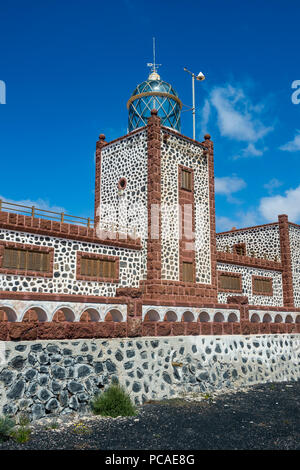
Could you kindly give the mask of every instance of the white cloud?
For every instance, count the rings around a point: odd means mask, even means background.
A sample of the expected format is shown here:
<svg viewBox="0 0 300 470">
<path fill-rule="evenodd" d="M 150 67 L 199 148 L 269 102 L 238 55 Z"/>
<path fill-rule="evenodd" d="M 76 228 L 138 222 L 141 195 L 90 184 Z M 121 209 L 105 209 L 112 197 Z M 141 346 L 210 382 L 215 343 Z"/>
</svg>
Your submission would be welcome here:
<svg viewBox="0 0 300 470">
<path fill-rule="evenodd" d="M 262 149 L 257 149 L 253 143 L 249 143 L 247 147 L 241 150 L 239 154 L 232 157 L 234 161 L 235 160 L 242 158 L 246 158 L 254 156 L 254 157 L 258 157 L 263 155 L 263 153 L 267 150 L 267 146 Z"/>
<path fill-rule="evenodd" d="M 260 150 L 255 147 L 253 143 L 249 143 L 247 147 L 243 150 L 245 156 L 251 155 L 252 156 L 262 156 L 263 154 L 263 150 Z"/>
<path fill-rule="evenodd" d="M 224 216 L 216 216 L 217 232 L 230 230 L 234 227 L 238 229 L 239 228 L 251 227 L 257 225 L 261 223 L 260 216 L 255 209 L 251 209 L 246 212 L 240 211 L 232 218 Z"/>
<path fill-rule="evenodd" d="M 242 228 L 255 226 L 267 222 L 277 222 L 279 214 L 288 214 L 289 220 L 296 223 L 300 221 L 300 185 L 296 188 L 285 191 L 284 195 L 278 195 L 265 197 L 261 198 L 257 208 L 250 208 L 247 212 L 241 211 L 235 213 L 232 217 L 220 216 L 216 216 L 217 232 L 230 230 L 233 228 L 231 227 Z M 275 187 L 279 187 L 282 183 L 274 178 L 264 186 L 271 190 Z"/>
<path fill-rule="evenodd" d="M 216 222 L 217 232 L 226 231 L 230 230 L 234 227 L 236 227 L 236 221 L 228 217 L 224 216 L 216 216 Z"/>
<path fill-rule="evenodd" d="M 230 196 L 234 193 L 239 191 L 247 186 L 246 182 L 241 178 L 235 176 L 231 176 L 229 177 L 216 177 L 215 180 L 215 192 L 216 194 L 225 195 L 229 199 L 231 198 L 231 202 L 234 202 Z"/>
<path fill-rule="evenodd" d="M 276 189 L 283 185 L 283 183 L 276 178 L 272 178 L 268 183 L 264 184 L 264 188 L 266 188 L 267 189 L 269 194 L 272 194 L 274 190 L 275 189 Z"/>
<path fill-rule="evenodd" d="M 268 221 L 276 221 L 279 214 L 287 214 L 290 220 L 296 222 L 300 220 L 300 185 L 294 189 L 290 189 L 286 191 L 284 196 L 280 195 L 265 197 L 260 200 L 259 210 L 262 216 Z"/>
<path fill-rule="evenodd" d="M 239 226 L 240 228 L 245 227 L 250 227 L 261 224 L 261 219 L 259 214 L 256 209 L 249 209 L 248 211 L 244 212 L 240 212 L 238 213 L 239 221 Z"/>
<path fill-rule="evenodd" d="M 261 119 L 261 115 L 264 109 L 264 103 L 259 103 L 254 105 L 241 88 L 236 88 L 230 85 L 226 85 L 222 87 L 217 87 L 212 90 L 210 97 L 210 101 L 217 111 L 217 121 L 221 135 L 239 141 L 244 141 L 250 143 L 254 143 L 261 139 L 267 134 L 273 130 L 273 126 L 266 126 Z"/>
<path fill-rule="evenodd" d="M 296 133 L 296 134 L 293 140 L 292 140 L 280 147 L 280 150 L 285 151 L 291 152 L 295 152 L 300 151 L 300 132 L 298 129 Z"/>
<path fill-rule="evenodd" d="M 35 206 L 36 208 L 48 211 L 58 212 L 62 212 L 67 213 L 66 209 L 62 207 L 58 206 L 51 206 L 49 202 L 42 199 L 38 199 L 35 201 L 29 199 L 19 200 L 14 200 L 6 198 L 0 195 L 0 199 L 4 202 L 8 202 L 12 204 L 17 204 L 26 206 L 30 207 Z M 6 209 L 9 211 L 9 208 Z M 19 209 L 22 210 L 22 208 Z"/>
</svg>

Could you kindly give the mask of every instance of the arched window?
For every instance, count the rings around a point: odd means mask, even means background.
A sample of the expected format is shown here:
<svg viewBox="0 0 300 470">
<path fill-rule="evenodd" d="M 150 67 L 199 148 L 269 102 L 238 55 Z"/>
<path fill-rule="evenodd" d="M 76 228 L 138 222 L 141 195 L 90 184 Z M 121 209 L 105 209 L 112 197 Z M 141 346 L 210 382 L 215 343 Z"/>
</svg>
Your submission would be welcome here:
<svg viewBox="0 0 300 470">
<path fill-rule="evenodd" d="M 185 312 L 184 313 L 182 317 L 182 321 L 185 322 L 193 322 L 195 321 L 193 312 L 187 311 Z"/>
<path fill-rule="evenodd" d="M 164 321 L 172 322 L 176 322 L 178 320 L 177 315 L 176 313 L 172 311 L 168 311 L 165 316 L 164 319 Z"/>
<path fill-rule="evenodd" d="M 17 315 L 15 311 L 12 308 L 8 307 L 2 307 L 1 305 L 0 310 L 0 322 L 16 322 L 17 320 Z"/>
<path fill-rule="evenodd" d="M 82 314 L 80 318 L 80 322 L 99 322 L 100 320 L 100 316 L 97 310 L 92 308 L 87 308 Z"/>
<path fill-rule="evenodd" d="M 214 322 L 224 322 L 224 317 L 222 313 L 218 312 L 217 312 L 214 317 Z"/>
<path fill-rule="evenodd" d="M 228 317 L 228 322 L 237 322 L 238 320 L 237 315 L 233 312 L 231 312 Z"/>
<path fill-rule="evenodd" d="M 256 313 L 252 315 L 251 318 L 251 322 L 254 323 L 258 323 L 260 322 L 260 318 L 258 314 L 257 315 Z"/>
<path fill-rule="evenodd" d="M 24 315 L 22 321 L 25 322 L 47 322 L 48 318 L 47 319 L 47 314 L 42 308 L 38 307 L 33 307 L 29 309 L 28 309 Z"/>
<path fill-rule="evenodd" d="M 271 316 L 269 314 L 265 314 L 263 318 L 263 322 L 266 323 L 270 323 L 272 320 Z"/>
<path fill-rule="evenodd" d="M 112 309 L 106 314 L 105 321 L 121 322 L 123 321 L 123 317 L 120 311 L 116 309 Z"/>
<path fill-rule="evenodd" d="M 199 316 L 199 321 L 202 322 L 208 322 L 210 321 L 210 317 L 208 313 L 204 311 L 200 313 Z"/>
<path fill-rule="evenodd" d="M 52 321 L 59 322 L 74 322 L 75 318 L 75 316 L 73 312 L 70 308 L 65 307 L 61 307 L 63 308 L 58 309 L 55 313 Z"/>
<path fill-rule="evenodd" d="M 154 310 L 150 310 L 150 312 L 149 310 L 145 316 L 144 321 L 155 321 L 155 322 L 160 320 L 160 318 L 158 312 Z"/>
</svg>

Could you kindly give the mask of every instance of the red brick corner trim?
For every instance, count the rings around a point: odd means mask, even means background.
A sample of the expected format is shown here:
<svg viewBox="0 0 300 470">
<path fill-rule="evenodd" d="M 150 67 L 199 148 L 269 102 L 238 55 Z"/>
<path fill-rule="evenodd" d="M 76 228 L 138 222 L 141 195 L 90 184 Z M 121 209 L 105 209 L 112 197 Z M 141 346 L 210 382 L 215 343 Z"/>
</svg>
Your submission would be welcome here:
<svg viewBox="0 0 300 470">
<path fill-rule="evenodd" d="M 287 215 L 279 215 L 278 219 L 279 223 L 280 246 L 281 254 L 281 260 L 283 267 L 282 279 L 283 287 L 283 296 L 284 306 L 290 307 L 294 307 L 293 285 L 292 272 L 292 267 L 290 247 L 289 230 L 289 223 Z"/>
<path fill-rule="evenodd" d="M 160 118 L 157 114 L 157 111 L 153 109 L 151 112 L 151 116 L 148 120 L 147 127 L 147 141 L 148 163 L 148 233 L 147 256 L 147 278 L 148 280 L 152 279 L 159 280 L 161 279 L 161 216 L 160 212 L 161 202 L 161 122 Z M 156 206 L 157 212 L 156 217 L 152 212 Z M 156 233 L 154 237 L 154 232 Z"/>
<path fill-rule="evenodd" d="M 210 239 L 211 261 L 211 283 L 215 293 L 215 297 L 217 300 L 217 284 L 218 282 L 217 277 L 216 240 L 216 234 L 215 211 L 215 189 L 214 166 L 214 145 L 209 134 L 204 135 L 205 140 L 201 143 L 206 149 L 205 153 L 207 157 L 208 164 L 209 180 L 209 197 L 210 219 Z"/>
</svg>

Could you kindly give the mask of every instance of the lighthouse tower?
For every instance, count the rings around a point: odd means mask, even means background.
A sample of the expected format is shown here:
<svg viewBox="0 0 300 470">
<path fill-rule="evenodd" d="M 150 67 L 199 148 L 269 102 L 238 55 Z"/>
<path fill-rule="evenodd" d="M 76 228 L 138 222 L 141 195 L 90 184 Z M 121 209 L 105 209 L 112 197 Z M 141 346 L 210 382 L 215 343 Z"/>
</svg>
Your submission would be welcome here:
<svg viewBox="0 0 300 470">
<path fill-rule="evenodd" d="M 97 230 L 109 230 L 121 237 L 132 236 L 141 238 L 142 248 L 139 259 L 123 260 L 128 266 L 128 277 L 133 272 L 138 272 L 140 281 L 138 288 L 142 286 L 144 299 L 162 303 L 171 299 L 178 304 L 182 300 L 191 302 L 216 301 L 217 297 L 216 274 L 216 257 L 213 167 L 213 145 L 208 134 L 203 142 L 198 142 L 180 133 L 180 117 L 182 104 L 172 85 L 162 80 L 157 71 L 157 65 L 149 64 L 153 67 L 148 79 L 136 86 L 127 103 L 129 134 L 108 143 L 102 134 L 97 142 L 96 163 L 95 217 Z M 124 280 L 125 285 L 130 285 L 130 279 Z"/>
</svg>

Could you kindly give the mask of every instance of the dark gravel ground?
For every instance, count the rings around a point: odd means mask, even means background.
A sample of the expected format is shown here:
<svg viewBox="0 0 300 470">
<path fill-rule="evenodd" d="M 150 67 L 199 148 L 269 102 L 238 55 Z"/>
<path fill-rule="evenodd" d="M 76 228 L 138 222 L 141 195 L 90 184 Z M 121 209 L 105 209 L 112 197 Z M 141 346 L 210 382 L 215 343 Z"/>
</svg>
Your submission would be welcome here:
<svg viewBox="0 0 300 470">
<path fill-rule="evenodd" d="M 0 444 L 0 450 L 80 450 L 204 450 L 257 449 L 300 450 L 300 382 L 285 383 L 255 385 L 247 390 L 206 398 L 201 401 L 172 400 L 146 404 L 139 408 L 139 416 L 132 418 L 108 418 L 94 417 L 84 420 L 77 417 L 70 423 L 60 424 L 57 429 L 46 429 L 46 424 L 33 424 L 30 440 L 24 444 L 18 444 L 12 440 Z M 80 422 L 85 424 L 76 427 L 75 424 Z M 82 434 L 77 430 L 83 428 Z"/>
</svg>

